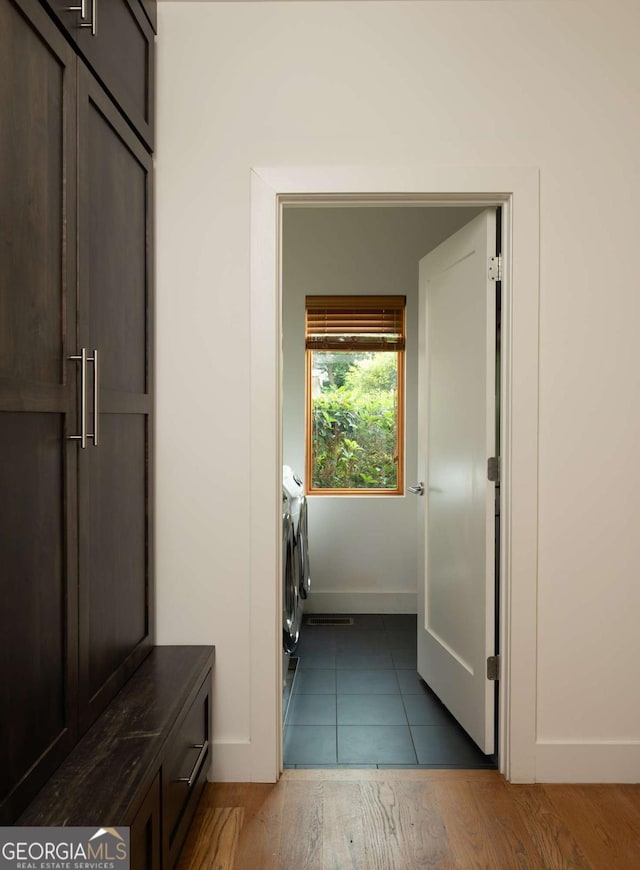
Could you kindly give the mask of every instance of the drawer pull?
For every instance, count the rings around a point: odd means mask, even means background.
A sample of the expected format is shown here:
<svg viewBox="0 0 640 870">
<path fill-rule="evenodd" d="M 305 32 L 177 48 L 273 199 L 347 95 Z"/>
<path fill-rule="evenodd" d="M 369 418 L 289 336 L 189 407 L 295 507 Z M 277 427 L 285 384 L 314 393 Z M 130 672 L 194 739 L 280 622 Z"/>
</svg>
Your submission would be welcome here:
<svg viewBox="0 0 640 870">
<path fill-rule="evenodd" d="M 193 785 L 198 773 L 205 755 L 208 749 L 208 739 L 202 744 L 196 744 L 192 745 L 192 749 L 199 749 L 200 751 L 193 768 L 189 777 L 182 777 L 175 780 L 178 782 L 186 782 L 189 788 Z"/>
</svg>

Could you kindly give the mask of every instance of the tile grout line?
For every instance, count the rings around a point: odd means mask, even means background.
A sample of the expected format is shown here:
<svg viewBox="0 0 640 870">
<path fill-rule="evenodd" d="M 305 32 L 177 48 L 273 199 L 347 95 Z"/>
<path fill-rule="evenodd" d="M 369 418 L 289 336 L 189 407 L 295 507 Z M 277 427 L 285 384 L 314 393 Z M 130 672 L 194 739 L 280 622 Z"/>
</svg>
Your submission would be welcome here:
<svg viewBox="0 0 640 870">
<path fill-rule="evenodd" d="M 336 763 L 339 763 L 339 754 L 338 731 L 338 694 L 337 671 L 337 653 L 336 655 L 335 686 L 336 691 L 335 698 L 335 743 L 336 759 Z"/>
<path fill-rule="evenodd" d="M 405 713 L 405 717 L 407 721 L 407 725 L 416 761 L 416 765 L 420 763 L 418 754 L 410 724 L 409 717 L 405 702 L 404 694 L 397 675 L 397 668 L 396 670 L 396 678 L 398 681 L 403 708 Z"/>
</svg>

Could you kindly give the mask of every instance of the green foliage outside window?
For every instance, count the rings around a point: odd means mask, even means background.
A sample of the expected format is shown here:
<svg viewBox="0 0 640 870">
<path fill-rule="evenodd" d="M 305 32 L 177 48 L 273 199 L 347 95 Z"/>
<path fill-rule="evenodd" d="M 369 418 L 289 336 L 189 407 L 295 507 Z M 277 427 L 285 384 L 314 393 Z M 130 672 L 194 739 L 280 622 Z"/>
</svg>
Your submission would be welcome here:
<svg viewBox="0 0 640 870">
<path fill-rule="evenodd" d="M 313 352 L 313 370 L 320 381 L 320 394 L 312 398 L 312 447 L 313 453 L 312 484 L 315 489 L 363 489 L 396 490 L 398 483 L 397 440 L 398 416 L 397 395 L 398 357 L 396 353 L 378 352 L 341 353 Z"/>
</svg>

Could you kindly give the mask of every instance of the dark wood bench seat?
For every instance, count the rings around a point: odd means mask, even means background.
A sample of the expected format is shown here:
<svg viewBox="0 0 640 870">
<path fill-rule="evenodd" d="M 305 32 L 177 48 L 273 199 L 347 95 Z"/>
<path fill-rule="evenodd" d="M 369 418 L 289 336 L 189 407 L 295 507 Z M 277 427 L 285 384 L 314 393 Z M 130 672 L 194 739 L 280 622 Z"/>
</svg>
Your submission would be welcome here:
<svg viewBox="0 0 640 870">
<path fill-rule="evenodd" d="M 131 868 L 170 868 L 174 866 L 205 782 L 211 756 L 209 745 L 211 734 L 211 675 L 214 659 L 214 646 L 156 646 L 16 822 L 19 826 L 131 826 Z"/>
</svg>

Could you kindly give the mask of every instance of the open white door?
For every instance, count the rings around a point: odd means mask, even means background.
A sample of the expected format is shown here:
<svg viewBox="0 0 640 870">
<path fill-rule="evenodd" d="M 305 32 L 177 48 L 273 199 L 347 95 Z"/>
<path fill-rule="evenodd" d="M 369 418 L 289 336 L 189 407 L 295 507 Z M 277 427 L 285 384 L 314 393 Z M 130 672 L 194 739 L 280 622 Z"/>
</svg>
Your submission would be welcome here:
<svg viewBox="0 0 640 870">
<path fill-rule="evenodd" d="M 486 658 L 494 653 L 495 594 L 494 569 L 495 551 L 494 518 L 495 485 L 487 478 L 487 460 L 495 454 L 495 284 L 488 276 L 489 258 L 495 254 L 496 220 L 494 208 L 480 214 L 420 261 L 419 480 L 424 482 L 424 497 L 419 499 L 419 534 L 421 538 L 418 586 L 418 672 L 486 755 L 494 752 L 494 686 L 486 677 Z"/>
</svg>

